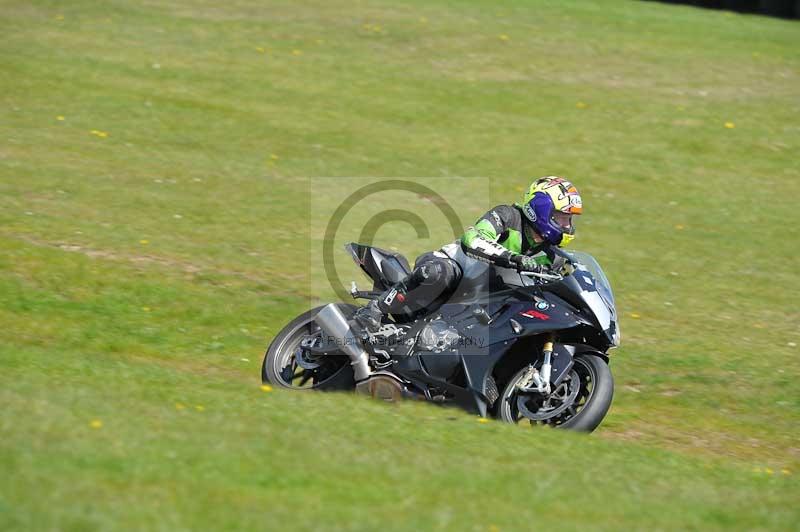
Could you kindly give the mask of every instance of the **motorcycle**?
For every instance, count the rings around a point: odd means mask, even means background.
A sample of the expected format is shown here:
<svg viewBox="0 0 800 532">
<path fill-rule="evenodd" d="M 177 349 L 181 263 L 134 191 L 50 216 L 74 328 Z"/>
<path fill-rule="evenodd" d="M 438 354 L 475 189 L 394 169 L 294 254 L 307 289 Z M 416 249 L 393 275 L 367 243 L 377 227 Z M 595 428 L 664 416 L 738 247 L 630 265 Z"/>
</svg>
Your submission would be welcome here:
<svg viewBox="0 0 800 532">
<path fill-rule="evenodd" d="M 365 334 L 352 320 L 356 305 L 335 303 L 317 307 L 295 318 L 280 331 L 268 347 L 262 366 L 262 382 L 289 389 L 310 390 L 351 390 L 390 402 L 410 398 L 455 405 L 484 417 L 494 417 L 510 423 L 551 426 L 590 432 L 601 423 L 611 404 L 614 387 L 608 352 L 619 345 L 620 335 L 613 293 L 603 270 L 590 254 L 552 249 L 562 262 L 558 272 L 543 273 L 501 268 L 472 259 L 465 260 L 457 241 L 442 249 L 462 266 L 462 277 L 453 295 L 439 309 L 385 317 L 379 331 Z M 402 255 L 374 247 L 351 243 L 345 247 L 374 284 L 371 291 L 360 291 L 354 281 L 350 292 L 354 299 L 373 299 L 410 273 L 408 262 Z"/>
</svg>

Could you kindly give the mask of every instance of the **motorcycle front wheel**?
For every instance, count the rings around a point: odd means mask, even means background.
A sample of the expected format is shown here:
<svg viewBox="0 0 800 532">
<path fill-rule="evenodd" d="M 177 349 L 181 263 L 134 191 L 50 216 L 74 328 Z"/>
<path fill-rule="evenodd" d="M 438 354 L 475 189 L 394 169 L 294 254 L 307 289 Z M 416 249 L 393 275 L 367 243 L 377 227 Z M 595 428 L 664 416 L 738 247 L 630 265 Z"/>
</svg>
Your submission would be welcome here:
<svg viewBox="0 0 800 532">
<path fill-rule="evenodd" d="M 524 392 L 518 389 L 518 385 L 525 375 L 527 368 L 523 368 L 513 376 L 505 387 L 499 399 L 499 416 L 503 421 L 515 424 L 545 425 L 585 432 L 591 432 L 602 422 L 612 402 L 614 385 L 610 370 L 605 360 L 595 354 L 583 353 L 575 357 L 573 367 L 568 375 L 548 396 L 535 392 Z"/>
<path fill-rule="evenodd" d="M 334 354 L 316 357 L 308 357 L 300 347 L 302 341 L 312 341 L 323 334 L 320 328 L 315 321 L 316 314 L 324 307 L 320 306 L 300 315 L 285 326 L 274 338 L 266 351 L 262 365 L 262 382 L 293 390 L 352 390 L 355 385 L 353 371 L 348 357 L 344 354 Z M 357 307 L 340 303 L 339 308 L 349 318 Z"/>
</svg>

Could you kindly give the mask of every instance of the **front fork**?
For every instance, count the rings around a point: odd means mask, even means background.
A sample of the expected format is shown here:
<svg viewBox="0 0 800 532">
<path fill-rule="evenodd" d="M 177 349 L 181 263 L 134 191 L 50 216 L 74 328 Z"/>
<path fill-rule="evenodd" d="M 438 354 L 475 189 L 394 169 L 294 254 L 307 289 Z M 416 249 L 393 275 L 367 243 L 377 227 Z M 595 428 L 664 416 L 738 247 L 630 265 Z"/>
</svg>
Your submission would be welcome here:
<svg viewBox="0 0 800 532">
<path fill-rule="evenodd" d="M 552 367 L 552 359 L 554 338 L 551 334 L 543 345 L 543 360 L 540 372 L 533 364 L 529 364 L 527 370 L 522 379 L 518 382 L 517 387 L 520 391 L 527 392 L 531 392 L 535 391 L 547 395 L 551 394 L 551 387 L 550 383 Z"/>
</svg>

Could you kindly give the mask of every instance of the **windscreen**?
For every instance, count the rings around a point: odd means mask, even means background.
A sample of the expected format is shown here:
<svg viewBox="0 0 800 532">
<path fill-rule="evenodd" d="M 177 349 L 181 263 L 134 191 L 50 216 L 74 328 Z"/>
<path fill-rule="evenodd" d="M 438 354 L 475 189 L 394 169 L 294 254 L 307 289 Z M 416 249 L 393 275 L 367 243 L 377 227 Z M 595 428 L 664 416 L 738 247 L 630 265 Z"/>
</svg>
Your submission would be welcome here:
<svg viewBox="0 0 800 532">
<path fill-rule="evenodd" d="M 606 301 L 613 307 L 615 302 L 610 283 L 599 264 L 589 253 L 575 251 L 577 252 L 566 252 L 573 260 L 585 266 L 594 277 L 598 290 Z"/>
</svg>

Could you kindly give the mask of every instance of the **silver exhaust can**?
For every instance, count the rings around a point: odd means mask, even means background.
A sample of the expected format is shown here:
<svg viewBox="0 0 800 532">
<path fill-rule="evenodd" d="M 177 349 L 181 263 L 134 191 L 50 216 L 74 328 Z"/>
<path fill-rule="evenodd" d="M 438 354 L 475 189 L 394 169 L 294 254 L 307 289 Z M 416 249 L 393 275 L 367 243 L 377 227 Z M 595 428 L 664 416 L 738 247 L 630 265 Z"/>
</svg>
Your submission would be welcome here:
<svg viewBox="0 0 800 532">
<path fill-rule="evenodd" d="M 363 348 L 360 341 L 353 332 L 347 319 L 335 303 L 327 305 L 320 310 L 315 319 L 317 323 L 329 338 L 327 340 L 335 342 L 350 359 L 354 373 L 355 381 L 358 382 L 368 378 L 372 374 L 369 364 L 369 355 Z"/>
</svg>

